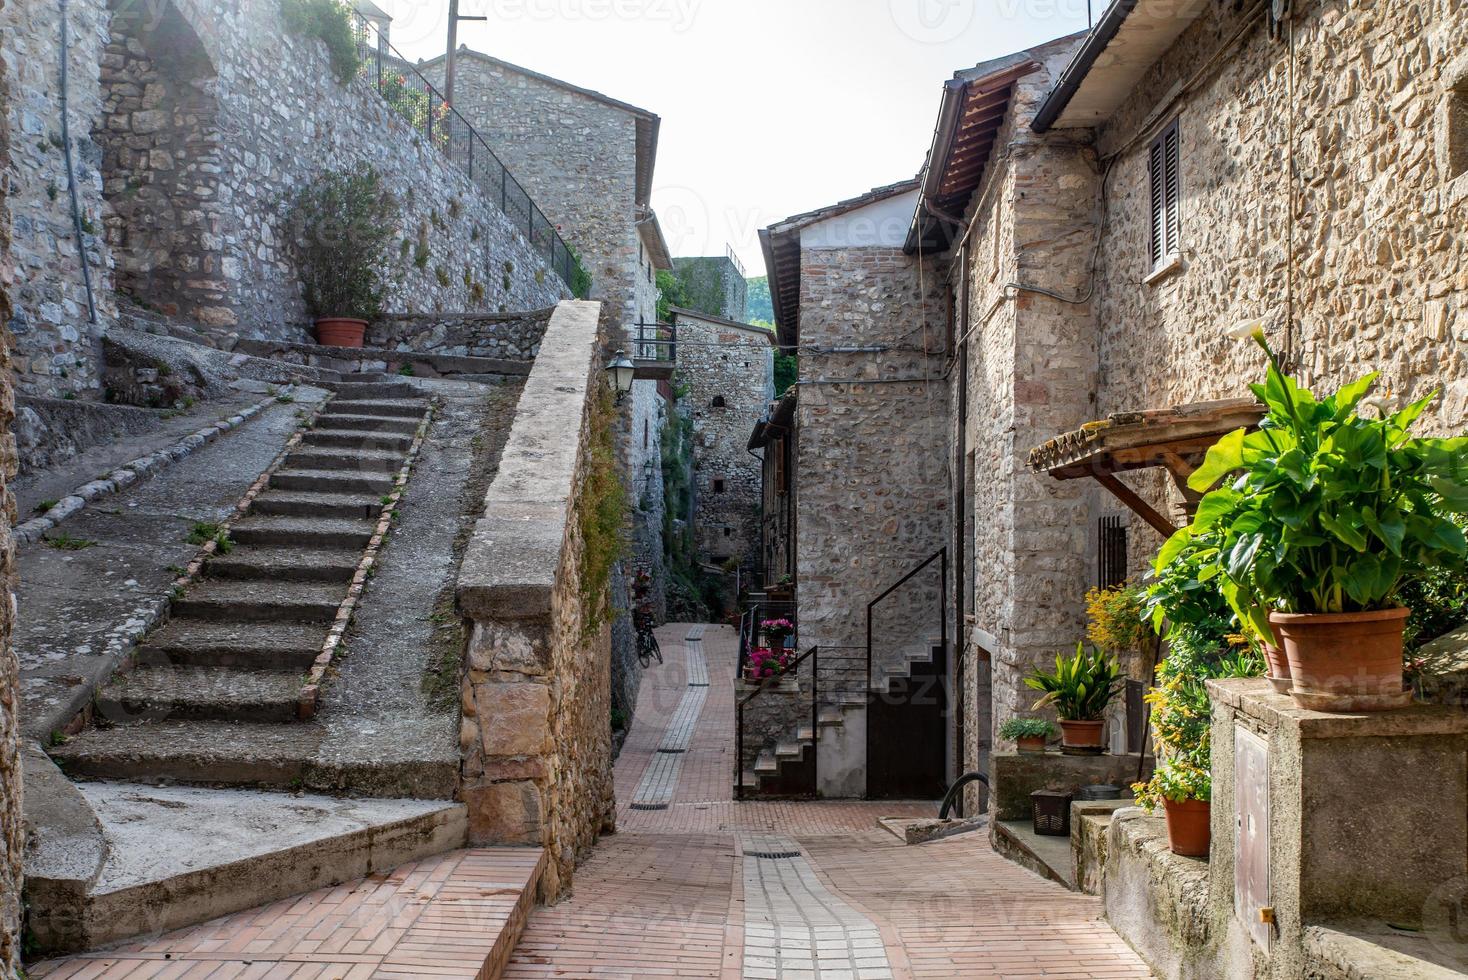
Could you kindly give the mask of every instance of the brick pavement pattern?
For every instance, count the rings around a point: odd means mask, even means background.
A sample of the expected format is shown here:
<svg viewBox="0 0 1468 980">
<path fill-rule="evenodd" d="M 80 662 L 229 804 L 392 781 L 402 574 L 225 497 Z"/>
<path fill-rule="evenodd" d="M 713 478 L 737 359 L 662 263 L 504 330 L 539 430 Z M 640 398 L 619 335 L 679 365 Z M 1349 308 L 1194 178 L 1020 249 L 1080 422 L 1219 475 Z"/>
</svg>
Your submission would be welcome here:
<svg viewBox="0 0 1468 980">
<path fill-rule="evenodd" d="M 1120 980 L 1151 975 L 1103 920 L 1097 899 L 1067 891 L 997 856 L 978 833 L 909 848 L 875 823 L 879 816 L 930 816 L 934 803 L 732 801 L 735 637 L 728 627 L 709 627 L 701 634 L 710 685 L 684 754 L 657 751 L 691 687 L 686 624 L 659 631 L 668 663 L 651 671 L 643 685 L 635 724 L 616 766 L 619 833 L 604 838 L 576 874 L 573 895 L 554 907 L 529 910 L 526 884 L 542 857 L 538 849 L 463 850 L 146 941 L 35 966 L 31 976 L 51 978 L 318 978 L 322 980 L 474 977 L 553 978 L 660 978 L 876 980 L 887 978 Z M 666 810 L 633 810 L 634 791 L 660 756 L 683 760 Z M 506 924 L 528 913 L 528 924 L 512 953 Z M 799 852 L 799 857 L 753 858 L 748 853 Z"/>
<path fill-rule="evenodd" d="M 751 878 L 778 898 L 799 896 L 814 904 L 790 930 L 793 940 L 803 930 L 816 944 L 844 942 L 853 971 L 822 971 L 824 980 L 874 978 L 1118 980 L 1151 976 L 1145 966 L 1101 918 L 1098 899 L 1069 892 L 997 856 L 980 833 L 909 848 L 875 823 L 878 816 L 929 816 L 937 809 L 933 803 L 764 801 L 732 802 L 736 631 L 719 625 L 697 630 L 677 623 L 658 630 L 667 663 L 650 671 L 642 686 L 636 720 L 616 765 L 619 833 L 605 838 L 577 873 L 574 896 L 554 907 L 536 909 L 507 969 L 507 978 L 751 978 L 817 976 L 795 972 L 771 974 L 764 955 L 774 944 L 754 940 L 776 937 L 796 916 L 789 906 L 752 895 Z M 632 793 L 656 759 L 695 670 L 687 647 L 702 647 L 710 686 L 668 808 L 654 812 L 631 809 Z M 750 859 L 743 854 L 747 847 L 798 847 L 800 859 Z M 815 929 L 839 928 L 840 934 L 811 933 Z"/>
</svg>

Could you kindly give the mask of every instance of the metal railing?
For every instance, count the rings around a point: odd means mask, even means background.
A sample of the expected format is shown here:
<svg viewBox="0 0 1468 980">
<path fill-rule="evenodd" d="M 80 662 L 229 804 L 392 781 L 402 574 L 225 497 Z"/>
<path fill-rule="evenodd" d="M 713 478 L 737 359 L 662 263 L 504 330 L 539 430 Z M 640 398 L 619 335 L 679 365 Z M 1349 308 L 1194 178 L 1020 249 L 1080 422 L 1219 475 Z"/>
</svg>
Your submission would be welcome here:
<svg viewBox="0 0 1468 980">
<path fill-rule="evenodd" d="M 738 668 L 740 676 L 744 675 L 750 651 L 758 646 L 763 633 L 761 625 L 764 621 L 783 618 L 789 620 L 796 628 L 793 647 L 798 648 L 799 644 L 795 602 L 791 600 L 772 600 L 755 592 L 748 597 L 746 608 L 741 612 L 739 632 L 739 655 Z"/>
<path fill-rule="evenodd" d="M 792 663 L 787 672 L 798 675 L 800 666 L 807 660 L 811 660 L 811 697 L 810 702 L 811 750 L 810 781 L 809 794 L 814 797 L 818 794 L 819 779 L 818 772 L 819 711 L 820 703 L 818 695 L 819 657 L 819 646 L 812 646 Z M 763 693 L 765 689 L 762 684 L 736 704 L 735 796 L 742 801 L 745 797 L 744 736 L 745 726 L 744 722 L 745 708 Z"/>
<path fill-rule="evenodd" d="M 590 276 L 554 226 L 468 120 L 446 101 L 437 88 L 411 63 L 392 47 L 374 24 L 358 12 L 351 11 L 364 75 L 387 103 L 417 131 L 451 160 L 489 200 L 495 203 L 579 299 L 589 292 Z"/>
<path fill-rule="evenodd" d="M 646 323 L 640 322 L 636 324 L 637 331 L 634 341 L 633 360 L 656 362 L 675 362 L 677 346 L 676 325 L 664 323 Z"/>
<path fill-rule="evenodd" d="M 948 643 L 947 589 L 948 575 L 948 555 L 946 546 L 929 556 L 866 605 L 866 679 L 868 690 L 872 690 L 873 628 L 874 610 L 883 601 L 916 577 L 935 562 L 940 562 L 939 611 L 939 633 L 941 646 L 946 650 Z"/>
</svg>

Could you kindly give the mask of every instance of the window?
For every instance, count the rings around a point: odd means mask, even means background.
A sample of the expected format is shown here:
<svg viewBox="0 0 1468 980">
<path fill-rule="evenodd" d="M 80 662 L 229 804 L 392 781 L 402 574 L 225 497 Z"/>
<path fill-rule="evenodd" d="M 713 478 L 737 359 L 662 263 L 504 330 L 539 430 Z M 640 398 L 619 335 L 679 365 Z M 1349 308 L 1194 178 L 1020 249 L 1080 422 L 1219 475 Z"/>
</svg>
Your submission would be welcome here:
<svg viewBox="0 0 1468 980">
<path fill-rule="evenodd" d="M 712 398 L 711 407 L 716 408 L 722 408 L 726 407 L 726 401 L 723 395 L 719 395 Z"/>
<path fill-rule="evenodd" d="M 1174 120 L 1158 137 L 1149 148 L 1148 165 L 1150 192 L 1150 254 L 1152 269 L 1156 271 L 1170 264 L 1180 253 L 1180 146 L 1177 120 Z"/>
<path fill-rule="evenodd" d="M 1468 173 L 1468 76 L 1464 76 L 1448 93 L 1446 108 L 1446 144 L 1447 176 L 1450 181 Z"/>
<path fill-rule="evenodd" d="M 725 479 L 716 477 L 712 481 L 712 491 L 715 493 L 723 493 L 725 490 Z"/>
</svg>

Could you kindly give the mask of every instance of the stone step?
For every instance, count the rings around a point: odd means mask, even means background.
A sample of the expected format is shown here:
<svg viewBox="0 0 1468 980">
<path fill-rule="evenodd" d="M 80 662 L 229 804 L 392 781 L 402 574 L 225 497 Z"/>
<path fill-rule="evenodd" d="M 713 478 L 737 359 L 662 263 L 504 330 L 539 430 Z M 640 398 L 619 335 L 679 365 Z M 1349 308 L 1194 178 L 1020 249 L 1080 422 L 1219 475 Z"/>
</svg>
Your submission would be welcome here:
<svg viewBox="0 0 1468 980">
<path fill-rule="evenodd" d="M 420 416 L 406 417 L 342 413 L 321 414 L 318 419 L 318 427 L 338 431 L 350 430 L 411 435 L 417 430 Z"/>
<path fill-rule="evenodd" d="M 139 667 L 116 678 L 99 693 L 97 707 L 101 719 L 112 724 L 186 719 L 232 721 L 287 722 L 297 720 L 303 679 L 300 673 L 231 670 L 226 668 L 168 667 Z"/>
<path fill-rule="evenodd" d="M 243 547 L 234 549 L 228 555 L 211 557 L 206 566 L 206 576 L 217 579 L 268 580 L 287 582 L 331 582 L 346 585 L 354 575 L 360 560 L 360 552 L 333 548 L 273 547 Z"/>
<path fill-rule="evenodd" d="M 308 447 L 295 450 L 288 454 L 283 465 L 292 469 L 304 469 L 328 471 L 342 471 L 389 475 L 398 473 L 402 466 L 407 452 L 324 447 Z"/>
<path fill-rule="evenodd" d="M 340 585 L 221 580 L 198 583 L 181 598 L 173 601 L 173 615 L 221 622 L 227 621 L 326 623 L 333 619 L 347 590 Z"/>
<path fill-rule="evenodd" d="M 257 497 L 251 505 L 250 516 L 263 515 L 374 520 L 380 515 L 383 505 L 381 497 L 362 494 L 294 492 L 270 490 Z"/>
<path fill-rule="evenodd" d="M 822 728 L 829 727 L 838 727 L 844 725 L 844 714 L 840 708 L 835 706 L 823 706 L 818 713 L 818 723 Z"/>
<path fill-rule="evenodd" d="M 353 471 L 297 469 L 281 469 L 271 475 L 270 484 L 272 488 L 289 491 L 301 491 L 344 494 L 363 494 L 379 496 L 390 493 L 395 487 L 394 478 L 388 474 Z"/>
<path fill-rule="evenodd" d="M 343 429 L 312 429 L 304 433 L 302 440 L 304 445 L 311 446 L 405 453 L 411 448 L 413 437 L 412 432 L 384 432 L 351 428 Z"/>
<path fill-rule="evenodd" d="M 323 649 L 327 631 L 324 625 L 277 622 L 224 623 L 175 617 L 167 625 L 151 634 L 138 652 L 140 663 L 170 663 L 185 666 L 234 668 L 238 670 L 293 671 L 305 673 Z"/>
<path fill-rule="evenodd" d="M 340 401 L 334 398 L 318 416 L 319 420 L 334 420 L 340 416 L 364 416 L 421 419 L 428 409 L 428 402 L 424 399 L 415 399 L 350 400 Z"/>
<path fill-rule="evenodd" d="M 804 745 L 799 742 L 780 742 L 776 744 L 775 753 L 776 759 L 798 759 L 802 757 L 804 753 Z"/>
<path fill-rule="evenodd" d="M 350 401 L 423 398 L 422 392 L 410 383 L 399 381 L 363 381 L 353 378 L 336 382 L 328 382 L 323 385 L 336 392 L 335 401 Z"/>
<path fill-rule="evenodd" d="M 395 867 L 464 847 L 467 831 L 467 807 L 447 800 L 344 799 L 334 796 L 191 787 L 92 782 L 75 784 L 85 796 L 82 805 L 107 839 L 104 865 L 82 895 L 69 886 L 75 879 L 47 880 L 44 872 L 33 881 L 29 925 L 39 953 L 50 955 L 92 949 L 143 934 L 153 936 L 371 875 L 384 877 Z M 512 900 L 528 889 L 532 901 L 542 861 L 536 848 L 501 849 L 525 871 L 504 877 Z M 476 931 L 495 928 L 497 918 L 475 922 Z M 322 976 L 342 975 L 340 968 Z"/>
<path fill-rule="evenodd" d="M 274 546 L 331 549 L 359 552 L 367 546 L 375 530 L 375 524 L 368 520 L 268 515 L 247 516 L 236 522 L 230 530 L 230 537 L 238 545 L 269 547 Z"/>
<path fill-rule="evenodd" d="M 351 792 L 356 796 L 386 798 L 451 799 L 456 791 L 459 765 L 456 756 L 435 756 L 426 750 L 418 758 L 410 746 L 390 760 L 366 762 L 324 756 L 321 750 L 327 732 L 319 725 L 303 721 L 293 724 L 208 721 L 162 721 L 86 729 L 49 752 L 68 776 L 95 779 L 156 781 L 163 780 L 189 784 Z"/>
<path fill-rule="evenodd" d="M 773 751 L 766 749 L 761 752 L 754 766 L 754 774 L 759 775 L 774 774 L 779 772 L 779 760 Z"/>
</svg>

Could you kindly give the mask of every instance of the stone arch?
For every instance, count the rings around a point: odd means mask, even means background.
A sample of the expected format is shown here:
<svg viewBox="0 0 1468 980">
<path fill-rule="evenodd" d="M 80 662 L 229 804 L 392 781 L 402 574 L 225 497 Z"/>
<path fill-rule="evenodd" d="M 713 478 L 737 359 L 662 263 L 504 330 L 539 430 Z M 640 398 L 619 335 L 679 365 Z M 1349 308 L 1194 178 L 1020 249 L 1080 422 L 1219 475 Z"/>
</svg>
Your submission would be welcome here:
<svg viewBox="0 0 1468 980">
<path fill-rule="evenodd" d="M 173 1 L 109 0 L 111 35 L 101 66 L 103 109 L 95 138 L 103 151 L 104 194 L 109 212 L 104 221 L 106 239 L 114 257 L 116 289 L 146 306 L 212 326 L 233 325 L 223 264 L 223 239 L 219 176 L 223 172 L 215 67 L 198 34 Z"/>
</svg>

